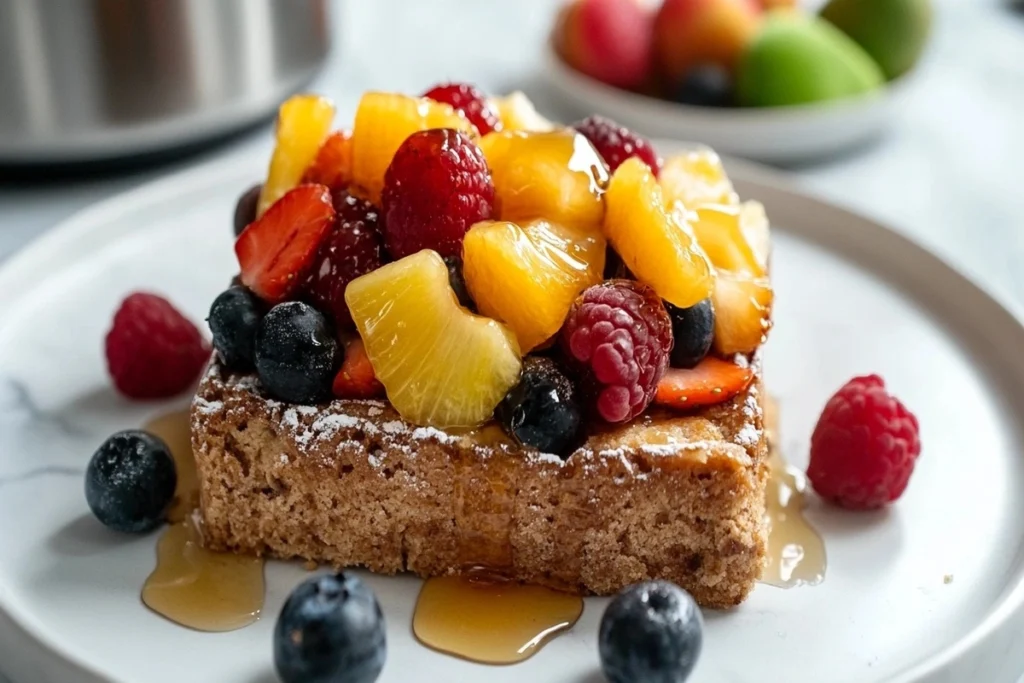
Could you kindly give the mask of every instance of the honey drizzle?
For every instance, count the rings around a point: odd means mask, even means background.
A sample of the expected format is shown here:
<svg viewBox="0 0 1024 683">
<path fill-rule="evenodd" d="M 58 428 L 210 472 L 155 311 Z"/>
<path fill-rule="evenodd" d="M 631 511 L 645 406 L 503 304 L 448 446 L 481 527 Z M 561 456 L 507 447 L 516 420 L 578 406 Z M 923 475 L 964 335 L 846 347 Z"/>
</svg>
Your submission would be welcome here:
<svg viewBox="0 0 1024 683">
<path fill-rule="evenodd" d="M 765 405 L 765 429 L 769 447 L 769 463 L 770 473 L 766 493 L 766 515 L 770 528 L 767 547 L 767 563 L 760 581 L 773 586 L 787 588 L 802 585 L 817 585 L 824 580 L 827 563 L 823 539 L 804 517 L 803 511 L 806 506 L 806 477 L 801 471 L 787 464 L 778 445 L 778 405 L 770 398 Z"/>
<path fill-rule="evenodd" d="M 445 576 L 426 580 L 419 595 L 413 618 L 413 632 L 419 642 L 433 649 L 473 661 L 490 664 L 510 664 L 522 661 L 532 656 L 554 637 L 572 628 L 582 614 L 583 598 L 542 587 L 498 579 L 467 576 Z"/>
<path fill-rule="evenodd" d="M 265 591 L 262 559 L 249 556 L 213 552 L 203 549 L 201 531 L 193 514 L 199 503 L 198 482 L 191 445 L 188 410 L 182 410 L 158 417 L 146 424 L 144 428 L 164 440 L 171 450 L 176 464 L 178 483 L 173 505 L 168 515 L 171 524 L 160 539 L 157 548 L 157 564 L 142 588 L 142 600 L 150 609 L 181 625 L 201 631 L 220 632 L 234 630 L 249 625 L 258 619 L 263 606 Z"/>
</svg>

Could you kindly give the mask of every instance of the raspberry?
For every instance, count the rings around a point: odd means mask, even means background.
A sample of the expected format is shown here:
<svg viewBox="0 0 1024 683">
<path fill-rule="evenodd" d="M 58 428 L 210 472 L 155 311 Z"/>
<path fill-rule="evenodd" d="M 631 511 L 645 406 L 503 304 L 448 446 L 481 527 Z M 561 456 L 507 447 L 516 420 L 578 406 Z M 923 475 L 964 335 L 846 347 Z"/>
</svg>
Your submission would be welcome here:
<svg viewBox="0 0 1024 683">
<path fill-rule="evenodd" d="M 304 285 L 304 299 L 333 319 L 339 328 L 352 328 L 353 324 L 343 295 L 349 282 L 380 267 L 386 260 L 379 225 L 379 212 L 372 204 L 342 191 L 333 193 L 332 198 L 337 217 L 335 225 L 320 246 L 311 270 Z"/>
<path fill-rule="evenodd" d="M 602 116 L 593 115 L 574 124 L 573 128 L 588 139 L 607 163 L 610 172 L 614 172 L 622 162 L 631 157 L 637 157 L 650 167 L 656 177 L 660 173 L 661 163 L 651 143 L 646 139 L 621 126 L 615 122 Z"/>
<path fill-rule="evenodd" d="M 442 85 L 437 85 L 423 95 L 437 102 L 445 103 L 462 112 L 470 122 L 475 125 L 481 136 L 501 129 L 501 121 L 495 110 L 491 106 L 482 92 L 472 85 L 459 83 L 451 83 Z"/>
<path fill-rule="evenodd" d="M 399 259 L 424 249 L 433 249 L 443 256 L 461 256 L 463 236 L 473 224 L 491 217 L 494 201 L 494 188 L 490 171 L 479 147 L 464 133 L 451 129 L 433 129 L 415 133 L 405 140 L 395 154 L 386 172 L 382 200 L 386 244 L 392 258 Z"/>
<path fill-rule="evenodd" d="M 807 474 L 816 492 L 824 498 L 844 507 L 854 509 L 873 509 L 897 500 L 906 488 L 920 450 L 917 419 L 894 397 L 887 393 L 882 379 L 875 375 L 854 378 L 833 395 L 826 405 L 812 435 L 810 461 Z"/>
<path fill-rule="evenodd" d="M 569 312 L 561 333 L 561 346 L 581 375 L 581 387 L 590 397 L 597 414 L 607 422 L 624 422 L 641 414 L 654 397 L 658 383 L 665 372 L 672 343 L 671 320 L 661 300 L 651 288 L 638 282 L 627 280 L 611 280 L 587 289 L 577 298 Z"/>
<path fill-rule="evenodd" d="M 193 323 L 186 318 L 167 300 L 154 294 L 137 292 L 130 295 L 122 302 L 114 317 L 112 327 L 105 338 L 105 351 L 109 371 L 116 388 L 127 397 L 137 399 L 153 399 L 170 397 L 185 391 L 198 379 L 211 353 L 210 346 Z"/>
</svg>

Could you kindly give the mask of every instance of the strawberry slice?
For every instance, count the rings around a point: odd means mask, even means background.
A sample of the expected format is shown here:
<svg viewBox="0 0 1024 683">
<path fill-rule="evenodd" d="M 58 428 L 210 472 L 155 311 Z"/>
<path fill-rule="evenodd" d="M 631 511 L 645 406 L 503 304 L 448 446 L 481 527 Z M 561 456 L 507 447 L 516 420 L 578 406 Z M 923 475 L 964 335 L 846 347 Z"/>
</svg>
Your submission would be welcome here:
<svg viewBox="0 0 1024 683">
<path fill-rule="evenodd" d="M 356 337 L 346 345 L 345 358 L 341 368 L 333 381 L 332 391 L 337 398 L 358 399 L 363 399 L 383 397 L 385 392 L 384 387 L 376 377 L 374 370 L 366 353 L 364 345 L 360 338 Z"/>
<path fill-rule="evenodd" d="M 269 303 L 278 303 L 286 299 L 302 283 L 313 264 L 320 244 L 328 233 L 335 219 L 335 213 L 329 189 L 322 185 L 301 185 L 286 193 L 259 218 L 247 226 L 235 243 L 235 250 L 241 269 L 241 282 Z"/>
<path fill-rule="evenodd" d="M 654 401 L 656 404 L 681 409 L 720 403 L 731 398 L 748 387 L 752 381 L 754 376 L 751 369 L 714 357 L 708 356 L 692 369 L 669 368 L 658 384 Z"/>
<path fill-rule="evenodd" d="M 336 131 L 326 138 L 313 161 L 304 172 L 301 182 L 325 185 L 333 191 L 339 191 L 347 189 L 352 180 L 352 135 L 350 131 Z"/>
</svg>

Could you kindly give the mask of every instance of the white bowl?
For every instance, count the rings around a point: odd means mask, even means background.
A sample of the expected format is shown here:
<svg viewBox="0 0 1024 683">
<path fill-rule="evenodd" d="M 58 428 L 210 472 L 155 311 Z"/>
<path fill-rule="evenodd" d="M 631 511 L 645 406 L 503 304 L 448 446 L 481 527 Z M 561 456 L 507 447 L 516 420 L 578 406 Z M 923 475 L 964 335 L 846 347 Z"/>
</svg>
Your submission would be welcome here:
<svg viewBox="0 0 1024 683">
<path fill-rule="evenodd" d="M 605 115 L 628 127 L 649 136 L 701 142 L 715 148 L 718 152 L 773 163 L 789 163 L 819 159 L 869 142 L 883 131 L 902 90 L 902 81 L 860 96 L 820 103 L 779 107 L 743 108 L 719 108 L 685 105 L 630 92 L 604 84 L 581 73 L 566 64 L 549 44 L 547 48 L 544 73 L 552 86 L 581 115 L 596 113 Z"/>
</svg>

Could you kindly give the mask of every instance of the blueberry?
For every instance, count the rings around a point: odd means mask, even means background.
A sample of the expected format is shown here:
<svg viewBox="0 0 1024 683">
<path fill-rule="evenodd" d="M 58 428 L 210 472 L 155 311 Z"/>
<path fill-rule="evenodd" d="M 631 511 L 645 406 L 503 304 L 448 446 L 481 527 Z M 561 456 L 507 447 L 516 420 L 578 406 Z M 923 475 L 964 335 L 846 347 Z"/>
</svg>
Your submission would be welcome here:
<svg viewBox="0 0 1024 683">
<path fill-rule="evenodd" d="M 712 345 L 715 323 L 715 314 L 710 297 L 688 308 L 678 308 L 667 302 L 665 304 L 672 322 L 673 346 L 670 357 L 670 366 L 680 368 L 693 368 L 706 356 Z"/>
<path fill-rule="evenodd" d="M 160 525 L 173 499 L 177 481 L 175 465 L 168 446 L 157 437 L 139 430 L 127 430 L 115 434 L 106 440 L 94 454 L 86 470 L 85 483 L 85 494 L 87 502 L 94 515 L 106 526 L 114 530 L 131 533 L 147 532 Z"/>
<path fill-rule="evenodd" d="M 256 336 L 255 363 L 261 382 L 270 394 L 282 400 L 295 403 L 312 403 L 328 398 L 334 376 L 342 355 L 332 331 L 322 314 L 308 304 L 300 302 L 286 302 L 273 307 L 262 319 Z"/>
<path fill-rule="evenodd" d="M 602 669 L 610 683 L 682 683 L 688 678 L 696 663 L 701 650 L 703 620 L 699 609 L 690 594 L 672 583 L 664 581 L 653 581 L 633 585 L 623 590 L 608 606 L 601 620 L 599 631 L 599 651 Z"/>
<path fill-rule="evenodd" d="M 256 219 L 257 206 L 260 194 L 262 190 L 262 184 L 256 184 L 249 189 L 239 197 L 234 214 L 234 232 L 236 237 L 242 233 L 248 225 Z"/>
<path fill-rule="evenodd" d="M 475 311 L 475 304 L 468 290 L 463 274 L 463 268 L 461 259 L 455 256 L 448 256 L 443 259 L 447 267 L 448 271 L 450 285 L 454 292 L 460 304 L 468 309 Z"/>
<path fill-rule="evenodd" d="M 371 683 L 378 678 L 386 659 L 386 635 L 385 622 L 379 603 L 371 590 L 355 576 L 341 573 L 308 579 L 294 590 L 283 607 L 276 624 L 274 636 L 274 659 L 277 672 L 283 683 Z"/>
<path fill-rule="evenodd" d="M 726 107 L 734 105 L 733 85 L 730 75 L 723 67 L 713 64 L 703 64 L 692 67 L 674 93 L 674 99 L 680 103 L 699 106 L 714 107 Z"/>
<path fill-rule="evenodd" d="M 263 314 L 261 302 L 254 294 L 244 287 L 232 286 L 217 297 L 212 304 L 209 314 L 208 321 L 213 337 L 214 346 L 227 366 L 239 370 L 251 369 L 255 361 L 255 339 Z"/>
<path fill-rule="evenodd" d="M 495 411 L 495 416 L 507 434 L 523 445 L 532 447 L 541 451 L 565 456 L 575 444 L 581 421 L 581 413 L 573 395 L 573 385 L 551 358 L 530 356 L 525 360 L 520 380 L 501 401 Z"/>
</svg>

